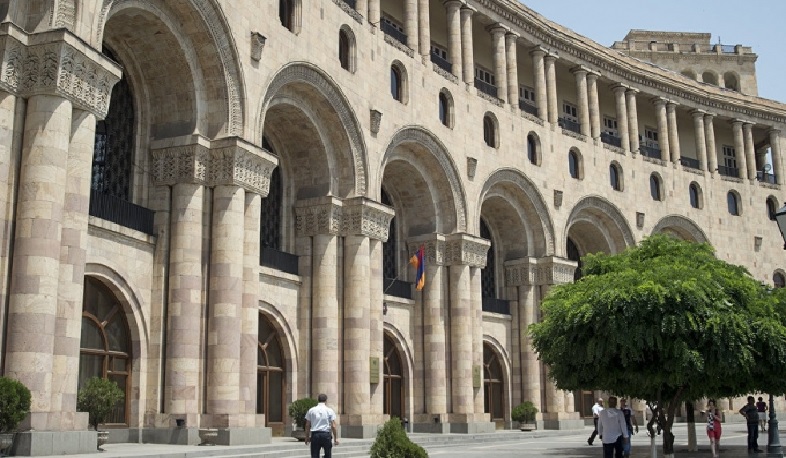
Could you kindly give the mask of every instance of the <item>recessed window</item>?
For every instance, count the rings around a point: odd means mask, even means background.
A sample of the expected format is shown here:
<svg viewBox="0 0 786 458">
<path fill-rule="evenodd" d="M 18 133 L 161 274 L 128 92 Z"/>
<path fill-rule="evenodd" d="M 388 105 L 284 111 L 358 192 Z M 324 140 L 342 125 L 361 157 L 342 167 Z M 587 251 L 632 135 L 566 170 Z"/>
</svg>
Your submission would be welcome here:
<svg viewBox="0 0 786 458">
<path fill-rule="evenodd" d="M 569 172 L 571 177 L 575 179 L 580 179 L 580 158 L 578 153 L 574 150 L 569 150 Z"/>
<path fill-rule="evenodd" d="M 296 12 L 298 12 L 302 9 L 299 7 L 301 0 L 279 0 L 279 15 L 280 23 L 291 32 L 297 34 L 300 32 L 300 18 L 296 16 Z"/>
<path fill-rule="evenodd" d="M 391 86 L 390 88 L 392 97 L 396 100 L 401 101 L 402 95 L 402 82 L 401 73 L 399 69 L 395 66 L 391 66 L 391 70 L 390 81 Z"/>
<path fill-rule="evenodd" d="M 731 215 L 738 216 L 740 215 L 739 199 L 736 193 L 730 190 L 727 195 L 727 203 L 728 211 Z"/>
<path fill-rule="evenodd" d="M 738 79 L 735 74 L 731 72 L 727 72 L 724 76 L 724 84 L 725 88 L 740 92 L 739 91 L 740 89 L 739 86 Z"/>
<path fill-rule="evenodd" d="M 772 196 L 768 197 L 768 198 L 766 202 L 767 212 L 768 218 L 773 221 L 775 221 L 775 215 L 777 211 L 777 204 L 776 199 Z"/>
<path fill-rule="evenodd" d="M 339 59 L 341 67 L 346 70 L 350 70 L 350 39 L 348 33 L 344 30 L 339 30 Z"/>
<path fill-rule="evenodd" d="M 622 181 L 621 170 L 618 164 L 611 164 L 609 169 L 610 177 L 610 182 L 612 189 L 618 191 L 622 191 Z"/>
<path fill-rule="evenodd" d="M 447 89 L 443 88 L 438 95 L 438 113 L 440 121 L 446 127 L 452 128 L 454 124 L 453 102 L 449 92 Z"/>
<path fill-rule="evenodd" d="M 718 78 L 716 74 L 710 71 L 705 71 L 702 75 L 702 79 L 704 83 L 712 84 L 717 86 L 718 84 Z"/>
<path fill-rule="evenodd" d="M 538 140 L 534 134 L 529 134 L 527 137 L 527 156 L 530 163 L 534 165 L 540 165 L 540 157 L 538 145 Z"/>
<path fill-rule="evenodd" d="M 496 148 L 498 145 L 496 122 L 489 113 L 483 117 L 483 136 L 485 144 L 491 147 Z"/>
<path fill-rule="evenodd" d="M 701 191 L 697 183 L 693 182 L 689 186 L 689 194 L 690 204 L 692 208 L 700 209 L 702 204 L 701 199 Z"/>
<path fill-rule="evenodd" d="M 773 283 L 775 288 L 782 288 L 786 286 L 786 278 L 783 273 L 780 272 L 776 272 L 773 276 Z"/>
<path fill-rule="evenodd" d="M 655 174 L 650 175 L 650 193 L 653 200 L 658 201 L 663 200 L 660 178 Z"/>
</svg>

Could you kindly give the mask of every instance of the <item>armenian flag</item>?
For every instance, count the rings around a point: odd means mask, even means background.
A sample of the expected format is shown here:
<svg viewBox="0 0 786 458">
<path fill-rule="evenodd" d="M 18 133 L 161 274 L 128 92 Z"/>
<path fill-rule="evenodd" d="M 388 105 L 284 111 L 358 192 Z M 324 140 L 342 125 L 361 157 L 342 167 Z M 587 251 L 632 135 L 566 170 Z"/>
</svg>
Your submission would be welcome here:
<svg viewBox="0 0 786 458">
<path fill-rule="evenodd" d="M 409 262 L 416 268 L 416 281 L 415 279 L 416 289 L 418 291 L 422 290 L 425 284 L 425 264 L 424 260 L 425 252 L 424 245 L 421 245 L 417 252 L 411 257 Z"/>
</svg>

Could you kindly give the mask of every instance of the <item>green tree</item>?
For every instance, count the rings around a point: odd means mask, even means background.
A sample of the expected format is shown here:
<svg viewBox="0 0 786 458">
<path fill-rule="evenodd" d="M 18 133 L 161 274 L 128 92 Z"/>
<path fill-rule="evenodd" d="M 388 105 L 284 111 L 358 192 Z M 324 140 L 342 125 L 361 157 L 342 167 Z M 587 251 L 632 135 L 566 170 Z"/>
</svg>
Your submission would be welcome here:
<svg viewBox="0 0 786 458">
<path fill-rule="evenodd" d="M 784 295 L 762 285 L 743 268 L 717 259 L 710 245 L 685 242 L 658 234 L 617 255 L 589 255 L 584 258 L 583 277 L 578 282 L 556 286 L 542 302 L 543 321 L 529 327 L 534 347 L 543 362 L 549 366 L 549 375 L 560 389 L 571 390 L 590 388 L 646 400 L 657 417 L 646 426 L 652 433 L 655 420 L 663 430 L 663 453 L 672 456 L 674 437 L 671 431 L 676 409 L 682 402 L 703 398 L 731 397 L 762 390 L 775 394 L 786 392 L 783 380 L 777 378 L 786 371 L 786 309 L 783 304 Z"/>
<path fill-rule="evenodd" d="M 116 382 L 99 377 L 91 377 L 79 391 L 77 395 L 77 410 L 89 413 L 89 422 L 98 432 L 98 425 L 104 422 L 105 420 L 115 407 L 117 403 L 124 399 L 125 394 L 118 386 Z"/>
</svg>

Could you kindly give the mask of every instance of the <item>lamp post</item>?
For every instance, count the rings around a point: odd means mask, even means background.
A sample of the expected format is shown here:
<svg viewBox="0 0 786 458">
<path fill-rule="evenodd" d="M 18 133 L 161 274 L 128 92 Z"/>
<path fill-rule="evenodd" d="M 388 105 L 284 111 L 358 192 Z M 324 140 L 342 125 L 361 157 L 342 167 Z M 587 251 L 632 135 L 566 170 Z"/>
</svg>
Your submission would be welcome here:
<svg viewBox="0 0 786 458">
<path fill-rule="evenodd" d="M 769 396 L 769 418 L 768 441 L 768 454 L 778 454 L 780 457 L 782 452 L 779 440 L 778 424 L 773 397 L 771 393 Z M 775 219 L 778 225 L 779 230 L 784 240 L 784 249 L 786 249 L 786 205 L 775 212 Z"/>
</svg>

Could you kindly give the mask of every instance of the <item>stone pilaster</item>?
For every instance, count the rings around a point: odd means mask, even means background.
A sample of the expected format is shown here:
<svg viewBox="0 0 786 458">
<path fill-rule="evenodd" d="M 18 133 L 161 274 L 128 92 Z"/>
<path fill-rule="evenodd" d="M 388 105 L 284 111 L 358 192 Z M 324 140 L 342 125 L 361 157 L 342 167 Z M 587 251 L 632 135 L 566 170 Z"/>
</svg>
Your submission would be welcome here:
<svg viewBox="0 0 786 458">
<path fill-rule="evenodd" d="M 462 55 L 461 32 L 461 15 L 460 11 L 462 2 L 458 0 L 448 0 L 444 2 L 446 10 L 448 49 L 448 57 L 452 65 L 451 67 L 453 75 L 459 78 L 462 78 Z"/>
<path fill-rule="evenodd" d="M 240 407 L 239 412 L 248 415 L 255 415 L 257 407 L 257 392 L 254 388 L 257 383 L 258 345 L 259 300 L 260 228 L 261 201 L 262 197 L 256 193 L 246 192 L 244 209 L 243 282 L 240 359 Z"/>
<path fill-rule="evenodd" d="M 548 108 L 544 56 L 546 55 L 546 51 L 540 47 L 536 47 L 529 52 L 532 57 L 533 65 L 534 81 L 536 97 L 536 103 L 538 107 L 538 114 L 540 119 L 547 121 L 548 119 Z"/>
<path fill-rule="evenodd" d="M 739 172 L 739 178 L 745 179 L 747 174 L 747 158 L 745 152 L 745 141 L 743 131 L 743 125 L 744 121 L 739 119 L 733 119 L 731 122 L 734 139 L 735 155 Z"/>
<path fill-rule="evenodd" d="M 371 274 L 369 278 L 370 316 L 370 356 L 377 358 L 380 362 L 384 361 L 384 331 L 383 327 L 384 321 L 384 295 L 383 282 L 377 280 L 383 279 L 383 241 L 370 237 L 369 246 L 369 258 Z M 369 413 L 377 418 L 383 418 L 384 406 L 384 389 L 383 376 L 384 370 L 383 365 L 379 363 L 376 375 L 379 382 L 371 385 Z"/>
<path fill-rule="evenodd" d="M 498 95 L 496 96 L 504 102 L 509 102 L 508 97 L 507 74 L 506 54 L 505 45 L 505 35 L 509 29 L 498 23 L 490 26 L 487 29 L 491 36 L 492 48 L 492 58 L 495 76 Z"/>
<path fill-rule="evenodd" d="M 701 110 L 693 110 L 691 114 L 694 120 L 695 138 L 696 143 L 697 159 L 700 161 L 700 170 L 707 170 L 706 136 L 704 126 L 704 117 L 706 113 Z"/>
<path fill-rule="evenodd" d="M 628 126 L 628 115 L 625 95 L 627 87 L 623 85 L 615 85 L 611 87 L 615 97 L 615 102 L 617 119 L 618 131 L 621 141 L 621 147 L 627 151 L 630 147 L 630 138 Z"/>
<path fill-rule="evenodd" d="M 368 17 L 369 0 L 357 0 L 356 3 L 356 11 L 362 16 L 366 18 Z"/>
<path fill-rule="evenodd" d="M 668 125 L 667 112 L 666 108 L 667 100 L 657 96 L 653 101 L 656 108 L 659 146 L 661 150 L 661 160 L 667 163 L 670 159 L 670 152 L 668 134 L 669 129 Z"/>
<path fill-rule="evenodd" d="M 404 32 L 407 36 L 407 46 L 415 51 L 419 50 L 418 45 L 418 0 L 404 0 Z"/>
<path fill-rule="evenodd" d="M 559 116 L 559 105 L 557 97 L 556 66 L 557 55 L 548 54 L 544 58 L 544 62 L 546 78 L 546 83 L 548 98 L 548 121 L 552 124 L 556 124 Z"/>
<path fill-rule="evenodd" d="M 783 164 L 782 152 L 780 142 L 780 130 L 776 129 L 770 129 L 768 133 L 770 143 L 772 163 L 772 173 L 775 174 L 776 182 L 780 184 L 784 183 L 783 170 L 782 168 Z"/>
<path fill-rule="evenodd" d="M 515 288 L 518 307 L 511 310 L 513 321 L 513 356 L 512 360 L 513 372 L 512 377 L 514 381 L 513 386 L 515 400 L 513 405 L 526 400 L 532 401 L 541 413 L 544 409 L 541 400 L 541 365 L 532 346 L 528 331 L 529 326 L 537 321 L 537 305 L 539 301 L 536 295 L 537 289 L 530 279 L 530 274 L 534 260 L 526 258 L 523 259 L 505 262 L 505 284 L 509 287 Z"/>
<path fill-rule="evenodd" d="M 418 18 L 419 50 L 420 55 L 424 57 L 426 62 L 430 62 L 430 52 L 431 54 L 430 46 L 431 42 L 430 37 L 430 25 L 429 0 L 417 0 L 418 8 Z"/>
<path fill-rule="evenodd" d="M 519 97 L 518 67 L 517 58 L 517 44 L 518 34 L 509 31 L 505 36 L 506 58 L 506 67 L 508 91 L 508 101 L 515 110 L 519 109 L 518 103 Z"/>
<path fill-rule="evenodd" d="M 626 105 L 628 112 L 628 125 L 629 135 L 630 151 L 635 153 L 639 151 L 639 130 L 638 126 L 637 99 L 638 90 L 632 88 L 628 88 L 625 94 L 626 96 Z"/>
<path fill-rule="evenodd" d="M 578 104 L 578 114 L 581 134 L 588 137 L 591 135 L 590 111 L 589 106 L 589 102 L 587 82 L 587 72 L 586 68 L 580 66 L 572 69 L 576 80 L 576 85 Z"/>
<path fill-rule="evenodd" d="M 679 162 L 681 155 L 678 128 L 676 114 L 676 109 L 677 105 L 674 101 L 669 101 L 666 106 L 668 125 L 668 139 L 671 155 L 671 161 L 675 163 Z"/>
<path fill-rule="evenodd" d="M 474 51 L 472 25 L 472 17 L 477 10 L 468 5 L 462 5 L 460 12 L 461 34 L 462 64 L 463 62 L 463 81 L 470 86 L 474 86 Z"/>
<path fill-rule="evenodd" d="M 597 84 L 597 81 L 600 75 L 594 72 L 588 72 L 587 77 L 587 86 L 591 131 L 591 135 L 593 139 L 597 139 L 600 137 L 601 129 L 601 119 L 600 108 Z"/>
<path fill-rule="evenodd" d="M 718 168 L 717 161 L 717 152 L 715 139 L 713 119 L 715 115 L 707 112 L 704 117 L 705 144 L 706 146 L 708 168 L 711 174 L 714 175 Z"/>
<path fill-rule="evenodd" d="M 11 263 L 12 232 L 15 206 L 14 198 L 18 175 L 17 171 L 21 155 L 21 131 L 14 126 L 21 125 L 24 115 L 25 101 L 5 91 L 0 90 L 0 183 L 3 183 L 0 187 L 0 310 L 6 310 L 9 292 L 9 274 Z M 6 313 L 0 313 L 0 329 L 5 329 Z M 0 354 L 5 354 L 4 342 L 0 341 Z"/>
<path fill-rule="evenodd" d="M 745 122 L 743 124 L 744 146 L 745 147 L 744 154 L 746 159 L 747 171 L 747 178 L 752 181 L 756 181 L 756 168 L 757 166 L 755 158 L 755 149 L 752 131 L 753 123 Z"/>
<path fill-rule="evenodd" d="M 378 28 L 381 18 L 381 0 L 368 0 L 368 19 L 369 23 Z"/>
</svg>

